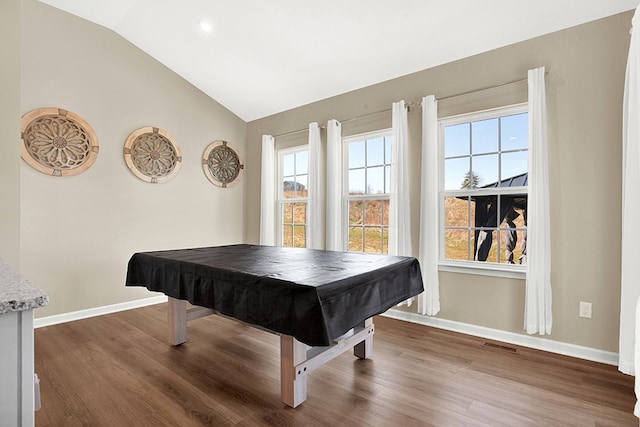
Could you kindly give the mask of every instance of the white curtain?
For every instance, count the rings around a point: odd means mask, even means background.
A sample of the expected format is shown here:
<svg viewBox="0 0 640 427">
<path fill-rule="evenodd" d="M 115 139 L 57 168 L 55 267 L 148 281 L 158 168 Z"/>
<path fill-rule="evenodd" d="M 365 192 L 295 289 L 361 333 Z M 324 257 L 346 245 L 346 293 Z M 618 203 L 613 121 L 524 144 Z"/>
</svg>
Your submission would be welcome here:
<svg viewBox="0 0 640 427">
<path fill-rule="evenodd" d="M 422 98 L 422 143 L 421 176 L 420 221 L 420 236 L 419 257 L 425 290 L 418 298 L 418 313 L 432 316 L 437 314 L 440 309 L 438 265 L 439 249 L 438 222 L 439 204 L 438 183 L 439 179 L 438 130 L 437 102 L 434 96 L 430 95 Z"/>
<path fill-rule="evenodd" d="M 394 102 L 392 108 L 392 134 L 393 138 L 392 145 L 390 181 L 389 222 L 389 254 L 405 256 L 412 256 L 410 220 L 409 180 L 408 167 L 408 131 L 407 112 L 404 101 Z"/>
<path fill-rule="evenodd" d="M 640 236 L 640 199 L 637 192 L 640 187 L 640 42 L 638 38 L 637 29 L 640 23 L 639 6 L 632 20 L 632 27 L 626 74 L 623 107 L 623 142 L 622 216 L 621 255 L 621 301 L 619 351 L 619 370 L 627 374 L 634 375 L 634 339 L 636 326 L 635 319 L 636 302 L 640 294 L 640 271 L 637 267 L 640 254 L 640 247 L 638 243 Z M 635 369 L 639 370 L 640 366 L 635 365 Z"/>
<path fill-rule="evenodd" d="M 342 181 L 343 169 L 342 160 L 342 146 L 341 123 L 333 119 L 328 121 L 327 126 L 327 148 L 326 169 L 327 173 L 326 180 L 326 249 L 330 250 L 343 251 L 342 202 Z"/>
<path fill-rule="evenodd" d="M 412 256 L 411 232 L 410 223 L 410 212 L 408 160 L 408 127 L 407 110 L 403 100 L 392 104 L 392 139 L 389 205 L 389 220 L 388 253 L 392 255 Z M 411 305 L 414 298 L 410 298 L 400 305 Z"/>
<path fill-rule="evenodd" d="M 325 242 L 324 227 L 324 217 L 322 207 L 322 202 L 324 198 L 323 189 L 323 156 L 321 142 L 320 127 L 316 121 L 309 124 L 309 137 L 308 141 L 309 153 L 308 186 L 307 219 L 306 235 L 307 241 L 306 247 L 314 249 L 324 249 Z"/>
<path fill-rule="evenodd" d="M 275 163 L 275 141 L 273 136 L 269 135 L 263 135 L 262 140 L 261 184 L 261 199 L 260 222 L 260 245 L 275 245 L 276 241 L 275 236 L 275 175 L 274 171 Z"/>
<path fill-rule="evenodd" d="M 528 98 L 529 129 L 528 190 L 527 219 L 527 258 L 525 300 L 525 313 L 524 326 L 528 334 L 550 334 L 552 327 L 552 298 L 550 274 L 550 228 L 549 193 L 546 114 L 545 69 L 542 67 L 528 71 Z"/>
</svg>

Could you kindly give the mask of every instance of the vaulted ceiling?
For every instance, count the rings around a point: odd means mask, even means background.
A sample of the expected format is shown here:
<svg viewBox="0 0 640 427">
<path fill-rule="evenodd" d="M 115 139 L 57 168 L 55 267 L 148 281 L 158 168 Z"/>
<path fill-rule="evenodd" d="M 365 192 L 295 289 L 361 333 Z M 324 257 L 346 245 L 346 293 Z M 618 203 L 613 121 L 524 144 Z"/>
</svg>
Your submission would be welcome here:
<svg viewBox="0 0 640 427">
<path fill-rule="evenodd" d="M 297 0 L 39 0 L 111 29 L 142 49 L 246 121 L 250 121 L 322 99 L 503 46 L 635 8 L 638 0 L 363 0 L 325 0 L 321 2 Z"/>
</svg>

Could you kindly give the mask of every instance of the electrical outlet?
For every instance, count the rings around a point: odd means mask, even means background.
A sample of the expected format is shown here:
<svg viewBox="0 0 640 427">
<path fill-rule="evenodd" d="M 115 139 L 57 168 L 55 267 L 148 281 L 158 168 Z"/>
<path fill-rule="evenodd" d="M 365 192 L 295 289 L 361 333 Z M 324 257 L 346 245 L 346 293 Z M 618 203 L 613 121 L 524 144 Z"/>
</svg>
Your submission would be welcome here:
<svg viewBox="0 0 640 427">
<path fill-rule="evenodd" d="M 592 316 L 592 303 L 586 302 L 580 302 L 579 311 L 579 316 L 582 317 L 587 318 L 591 318 Z"/>
</svg>

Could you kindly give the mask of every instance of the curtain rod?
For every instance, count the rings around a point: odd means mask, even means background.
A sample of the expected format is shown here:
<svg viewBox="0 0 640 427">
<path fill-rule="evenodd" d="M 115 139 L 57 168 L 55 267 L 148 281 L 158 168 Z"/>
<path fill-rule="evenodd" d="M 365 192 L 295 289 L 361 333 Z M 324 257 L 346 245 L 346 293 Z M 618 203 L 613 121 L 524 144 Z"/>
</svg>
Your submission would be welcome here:
<svg viewBox="0 0 640 427">
<path fill-rule="evenodd" d="M 523 82 L 529 79 L 526 77 L 501 83 L 490 85 L 475 89 L 454 94 L 439 98 L 435 97 L 439 101 L 447 100 L 453 98 L 500 87 Z M 341 123 L 345 123 L 366 118 L 389 112 L 393 109 L 389 108 L 387 109 L 378 111 L 359 116 L 354 117 L 339 121 Z M 287 136 L 308 131 L 308 128 L 297 130 L 274 136 L 274 138 Z M 417 106 L 422 107 L 421 102 L 415 102 L 411 101 L 411 102 L 406 103 L 406 108 L 410 109 L 412 107 Z M 545 77 L 549 75 L 548 71 L 545 72 Z M 325 128 L 325 126 L 320 126 L 321 130 Z"/>
<path fill-rule="evenodd" d="M 274 139 L 292 135 L 304 132 L 308 132 L 308 127 L 306 128 L 297 130 L 273 136 Z M 323 128 L 323 127 L 324 126 L 320 127 Z"/>
<path fill-rule="evenodd" d="M 382 110 L 351 118 L 339 121 L 341 123 L 345 123 L 366 118 L 376 115 L 389 112 L 391 111 L 391 108 Z M 296 130 L 273 136 L 275 138 L 283 137 L 292 135 L 305 132 L 308 132 L 308 126 L 307 128 Z M 320 129 L 324 129 L 327 127 L 321 124 Z M 406 105 L 409 107 L 409 104 Z"/>
<path fill-rule="evenodd" d="M 518 83 L 523 82 L 528 80 L 528 78 L 521 78 L 497 84 L 485 86 L 480 88 L 454 94 L 439 98 L 436 97 L 437 100 L 440 101 L 449 99 L 457 97 L 487 90 L 509 85 Z M 548 73 L 544 74 L 547 75 Z"/>
<path fill-rule="evenodd" d="M 479 88 L 450 95 L 444 97 L 436 98 L 439 101 L 445 100 L 482 91 L 496 88 L 508 85 L 524 82 L 528 80 L 528 76 L 523 78 L 517 79 L 501 83 L 486 86 Z M 545 71 L 545 77 L 549 76 L 549 71 Z"/>
</svg>

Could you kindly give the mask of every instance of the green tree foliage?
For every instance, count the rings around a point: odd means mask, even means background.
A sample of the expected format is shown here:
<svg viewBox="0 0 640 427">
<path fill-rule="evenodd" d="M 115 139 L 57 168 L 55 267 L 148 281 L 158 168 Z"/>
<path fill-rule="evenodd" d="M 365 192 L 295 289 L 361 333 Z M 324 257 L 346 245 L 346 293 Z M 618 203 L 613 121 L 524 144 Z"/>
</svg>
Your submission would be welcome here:
<svg viewBox="0 0 640 427">
<path fill-rule="evenodd" d="M 480 176 L 473 171 L 471 170 L 465 174 L 465 177 L 461 185 L 461 189 L 470 189 L 477 188 L 479 184 L 480 184 L 482 180 Z"/>
</svg>

